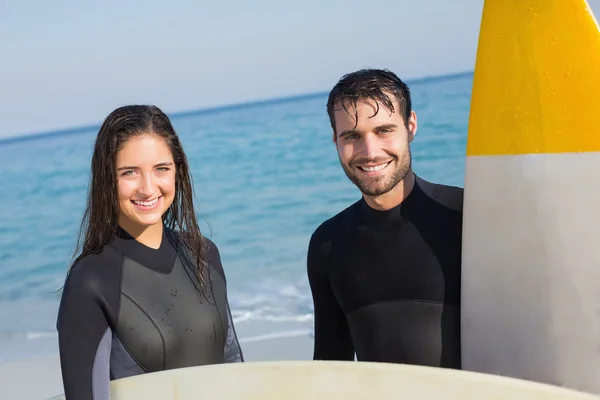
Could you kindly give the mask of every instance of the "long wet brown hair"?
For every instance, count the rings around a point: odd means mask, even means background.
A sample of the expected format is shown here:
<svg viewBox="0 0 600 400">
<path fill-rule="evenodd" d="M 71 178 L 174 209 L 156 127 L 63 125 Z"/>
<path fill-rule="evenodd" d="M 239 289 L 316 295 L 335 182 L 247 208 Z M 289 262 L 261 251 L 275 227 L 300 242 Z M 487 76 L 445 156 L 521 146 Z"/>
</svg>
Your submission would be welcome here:
<svg viewBox="0 0 600 400">
<path fill-rule="evenodd" d="M 100 253 L 118 229 L 119 207 L 117 191 L 116 154 L 130 138 L 146 134 L 154 135 L 163 139 L 171 151 L 176 169 L 175 194 L 173 202 L 163 216 L 165 226 L 176 232 L 188 249 L 183 253 L 190 252 L 195 262 L 190 264 L 194 266 L 200 283 L 204 283 L 205 252 L 203 238 L 199 228 L 193 203 L 194 191 L 187 159 L 179 139 L 169 119 L 158 107 L 150 105 L 131 105 L 118 108 L 109 114 L 104 121 L 96 138 L 91 165 L 91 178 L 87 198 L 87 204 L 79 231 L 73 265 L 86 256 Z"/>
</svg>

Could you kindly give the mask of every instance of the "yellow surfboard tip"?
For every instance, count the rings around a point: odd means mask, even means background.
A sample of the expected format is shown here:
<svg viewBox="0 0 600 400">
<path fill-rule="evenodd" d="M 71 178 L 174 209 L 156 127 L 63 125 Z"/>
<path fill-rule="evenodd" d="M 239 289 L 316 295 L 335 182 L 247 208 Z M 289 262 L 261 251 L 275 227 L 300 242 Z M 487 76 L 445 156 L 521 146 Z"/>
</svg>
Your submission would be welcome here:
<svg viewBox="0 0 600 400">
<path fill-rule="evenodd" d="M 587 0 L 485 0 L 483 11 L 474 76 L 466 156 L 578 152 L 600 151 L 600 29 Z"/>
</svg>

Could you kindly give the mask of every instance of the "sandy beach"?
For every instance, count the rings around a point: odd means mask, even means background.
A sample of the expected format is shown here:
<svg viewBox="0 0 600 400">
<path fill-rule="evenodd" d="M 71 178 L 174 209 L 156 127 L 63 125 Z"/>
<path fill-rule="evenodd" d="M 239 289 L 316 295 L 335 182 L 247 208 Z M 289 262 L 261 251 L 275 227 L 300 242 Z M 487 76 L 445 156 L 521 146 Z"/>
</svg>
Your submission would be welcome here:
<svg viewBox="0 0 600 400">
<path fill-rule="evenodd" d="M 1 398 L 8 400 L 44 400 L 63 393 L 59 359 L 57 355 L 9 362 L 0 364 L 0 378 Z M 306 360 L 312 359 L 312 338 L 308 336 L 300 336 L 301 337 L 282 338 L 245 342 L 242 337 L 242 348 L 246 362 L 259 361 Z"/>
</svg>

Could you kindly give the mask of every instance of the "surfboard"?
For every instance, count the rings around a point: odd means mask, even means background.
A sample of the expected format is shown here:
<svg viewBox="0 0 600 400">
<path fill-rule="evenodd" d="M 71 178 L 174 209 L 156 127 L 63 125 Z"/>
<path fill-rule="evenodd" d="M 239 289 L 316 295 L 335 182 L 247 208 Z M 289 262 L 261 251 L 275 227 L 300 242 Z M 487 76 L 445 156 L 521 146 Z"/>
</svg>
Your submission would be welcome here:
<svg viewBox="0 0 600 400">
<path fill-rule="evenodd" d="M 600 35 L 597 22 L 586 0 L 485 0 L 475 65 L 467 143 L 465 181 L 462 284 L 462 354 L 464 369 L 533 380 L 600 394 Z"/>
<path fill-rule="evenodd" d="M 458 370 L 396 364 L 361 362 L 305 361 L 278 361 L 274 362 L 255 362 L 194 367 L 152 373 L 111 381 L 111 400 L 194 400 L 198 399 L 247 400 L 253 399 L 272 400 L 342 399 L 347 400 L 384 400 L 388 399 L 451 400 L 507 399 L 516 400 L 598 400 L 599 397 L 549 385 L 502 377 Z M 60 395 L 51 400 L 65 400 Z"/>
</svg>

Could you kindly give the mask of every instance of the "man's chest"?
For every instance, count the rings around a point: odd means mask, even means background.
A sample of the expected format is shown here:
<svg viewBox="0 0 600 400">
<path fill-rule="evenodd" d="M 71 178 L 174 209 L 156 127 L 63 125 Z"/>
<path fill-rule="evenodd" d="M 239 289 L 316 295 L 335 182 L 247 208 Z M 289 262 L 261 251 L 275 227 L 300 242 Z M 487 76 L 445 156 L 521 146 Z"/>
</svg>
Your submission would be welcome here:
<svg viewBox="0 0 600 400">
<path fill-rule="evenodd" d="M 328 273 L 333 290 L 344 311 L 348 312 L 367 305 L 379 302 L 406 300 L 416 300 L 436 302 L 459 301 L 460 292 L 460 242 L 439 240 L 428 240 L 417 232 L 407 232 L 402 235 L 391 235 L 357 234 L 335 243 L 332 250 Z"/>
</svg>

